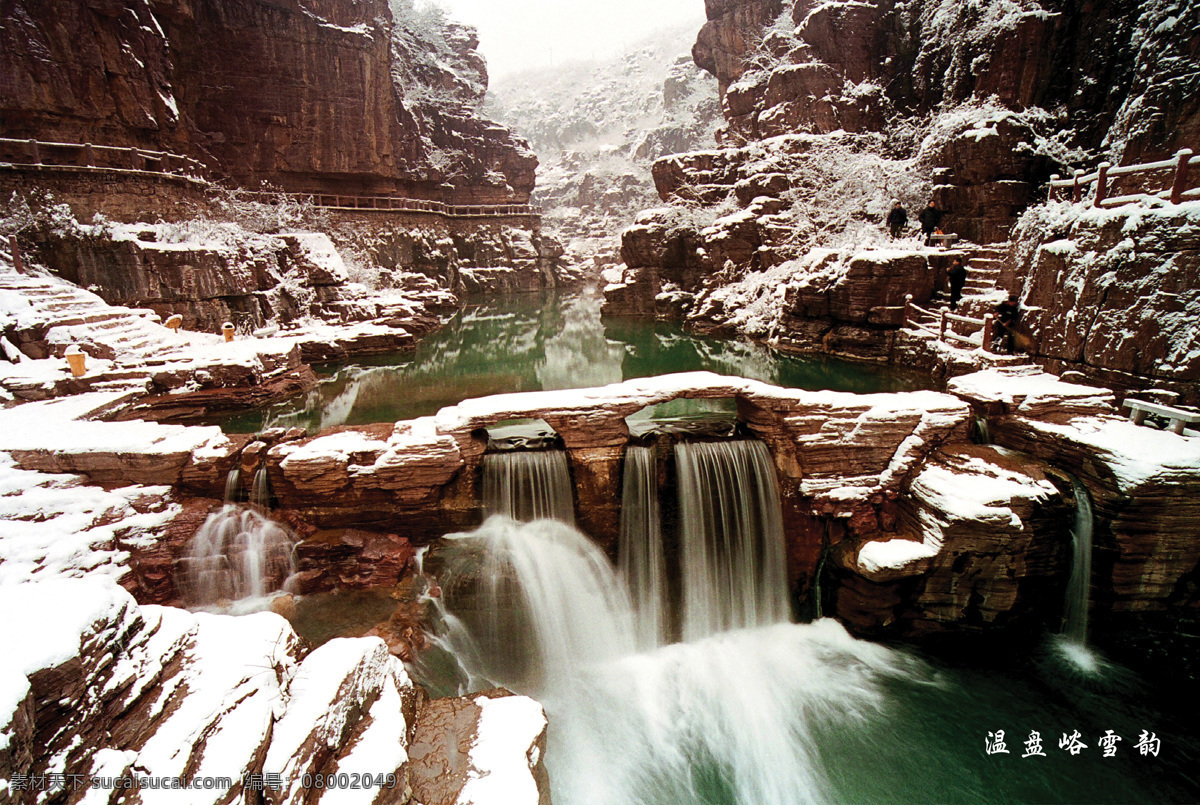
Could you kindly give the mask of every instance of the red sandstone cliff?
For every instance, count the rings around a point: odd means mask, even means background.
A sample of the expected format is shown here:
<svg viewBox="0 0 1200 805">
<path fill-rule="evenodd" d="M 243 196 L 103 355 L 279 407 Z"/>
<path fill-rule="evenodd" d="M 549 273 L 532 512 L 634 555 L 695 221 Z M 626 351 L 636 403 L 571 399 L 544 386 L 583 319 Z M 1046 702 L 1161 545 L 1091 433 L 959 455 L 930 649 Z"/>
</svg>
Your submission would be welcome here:
<svg viewBox="0 0 1200 805">
<path fill-rule="evenodd" d="M 525 201 L 533 187 L 536 158 L 508 130 L 480 118 L 474 110 L 486 86 L 486 71 L 470 30 L 438 20 L 415 20 L 404 3 L 395 3 L 397 17 L 386 0 L 92 0 L 86 2 L 2 0 L 0 12 L 0 136 L 156 148 L 189 154 L 207 163 L 215 175 L 252 187 L 265 180 L 286 190 L 409 194 L 469 202 Z M 476 85 L 475 95 L 441 101 L 456 66 Z"/>
</svg>

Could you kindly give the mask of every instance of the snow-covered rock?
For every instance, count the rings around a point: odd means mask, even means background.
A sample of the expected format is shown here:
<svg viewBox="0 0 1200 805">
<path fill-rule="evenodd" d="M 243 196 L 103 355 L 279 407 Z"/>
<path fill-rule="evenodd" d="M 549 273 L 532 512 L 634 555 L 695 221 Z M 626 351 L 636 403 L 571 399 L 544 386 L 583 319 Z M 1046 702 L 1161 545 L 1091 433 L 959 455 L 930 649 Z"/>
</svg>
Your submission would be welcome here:
<svg viewBox="0 0 1200 805">
<path fill-rule="evenodd" d="M 427 703 L 424 748 L 418 749 L 417 690 L 380 638 L 336 639 L 303 658 L 299 640 L 285 620 L 270 612 L 232 618 L 138 604 L 108 579 L 57 579 L 0 586 L 0 607 L 19 615 L 0 622 L 0 638 L 8 648 L 0 674 L 0 793 L 8 800 L 16 780 L 58 775 L 55 790 L 38 792 L 38 802 L 54 796 L 87 796 L 89 802 L 115 802 L 133 780 L 157 779 L 157 785 L 142 784 L 140 795 L 147 802 L 227 803 L 265 798 L 271 803 L 408 803 L 411 796 L 409 754 L 421 753 L 438 786 L 453 786 L 453 796 L 417 798 L 425 805 L 548 802 L 548 786 L 542 766 L 546 721 L 539 704 L 520 697 L 494 701 L 487 695 Z M 430 744 L 453 766 L 453 774 L 431 763 Z M 450 722 L 438 714 L 466 712 L 470 715 Z"/>
</svg>

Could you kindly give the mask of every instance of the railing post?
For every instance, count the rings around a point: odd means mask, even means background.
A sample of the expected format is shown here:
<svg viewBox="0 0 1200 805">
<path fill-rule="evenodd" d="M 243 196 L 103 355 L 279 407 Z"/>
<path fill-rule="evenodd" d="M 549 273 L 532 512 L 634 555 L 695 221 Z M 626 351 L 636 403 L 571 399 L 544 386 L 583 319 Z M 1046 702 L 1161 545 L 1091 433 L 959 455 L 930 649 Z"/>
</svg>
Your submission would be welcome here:
<svg viewBox="0 0 1200 805">
<path fill-rule="evenodd" d="M 1192 151 L 1189 149 L 1182 149 L 1176 155 L 1177 161 L 1170 199 L 1172 204 L 1180 204 L 1183 199 L 1183 194 L 1186 189 L 1187 178 L 1189 166 L 1189 162 L 1192 156 Z"/>
<path fill-rule="evenodd" d="M 1060 174 L 1052 174 L 1050 178 L 1051 182 L 1048 191 L 1048 201 L 1054 201 L 1055 199 L 1057 189 L 1053 183 L 1060 180 Z"/>
<path fill-rule="evenodd" d="M 1074 172 L 1074 181 L 1072 193 L 1072 203 L 1080 203 L 1082 196 L 1080 182 L 1080 177 L 1085 172 L 1081 169 L 1076 169 Z"/>
<path fill-rule="evenodd" d="M 994 324 L 994 316 L 991 312 L 984 315 L 982 348 L 984 352 L 992 352 L 992 340 Z"/>
<path fill-rule="evenodd" d="M 29 143 L 32 163 L 36 165 L 42 164 L 38 142 L 34 139 L 29 139 Z"/>
<path fill-rule="evenodd" d="M 903 325 L 908 326 L 910 322 L 911 308 L 912 298 L 913 298 L 912 294 L 906 294 L 904 298 L 904 304 Z"/>
<path fill-rule="evenodd" d="M 1096 190 L 1093 207 L 1100 208 L 1107 195 L 1107 176 L 1111 163 L 1107 162 L 1101 162 L 1098 168 L 1098 176 L 1096 182 Z"/>
<path fill-rule="evenodd" d="M 170 173 L 170 153 L 164 152 L 160 159 L 160 172 L 165 173 Z"/>
<path fill-rule="evenodd" d="M 939 332 L 939 340 L 944 342 L 946 341 L 947 319 L 947 312 L 944 308 L 940 313 Z"/>
<path fill-rule="evenodd" d="M 138 149 L 134 148 L 129 148 L 130 164 L 130 168 L 133 170 L 140 170 Z"/>
<path fill-rule="evenodd" d="M 95 167 L 95 162 L 93 145 L 89 142 L 84 145 L 85 164 L 89 167 Z"/>
</svg>

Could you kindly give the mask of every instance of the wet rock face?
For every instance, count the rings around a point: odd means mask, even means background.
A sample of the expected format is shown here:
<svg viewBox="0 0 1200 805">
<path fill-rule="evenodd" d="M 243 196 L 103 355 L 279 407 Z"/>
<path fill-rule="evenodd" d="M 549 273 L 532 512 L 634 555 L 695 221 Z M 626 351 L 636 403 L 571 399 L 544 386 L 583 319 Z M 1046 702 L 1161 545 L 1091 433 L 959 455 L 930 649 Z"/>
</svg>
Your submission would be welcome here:
<svg viewBox="0 0 1200 805">
<path fill-rule="evenodd" d="M 260 3 L 252 0 L 60 3 L 19 1 L 5 14 L 15 22 L 4 30 L 3 65 L 6 78 L 1 131 L 9 137 L 164 149 L 198 158 L 216 175 L 254 188 L 263 180 L 290 191 L 427 195 L 465 203 L 524 202 L 533 188 L 536 159 L 508 130 L 479 118 L 473 110 L 488 81 L 473 33 L 460 26 L 445 26 L 441 55 L 426 40 L 407 36 L 409 19 L 394 20 L 387 0 Z M 403 86 L 393 78 L 395 67 L 419 69 L 415 85 Z M 445 94 L 445 101 L 423 106 L 412 99 L 423 93 Z M 434 152 L 453 150 L 459 159 L 448 171 Z"/>
</svg>

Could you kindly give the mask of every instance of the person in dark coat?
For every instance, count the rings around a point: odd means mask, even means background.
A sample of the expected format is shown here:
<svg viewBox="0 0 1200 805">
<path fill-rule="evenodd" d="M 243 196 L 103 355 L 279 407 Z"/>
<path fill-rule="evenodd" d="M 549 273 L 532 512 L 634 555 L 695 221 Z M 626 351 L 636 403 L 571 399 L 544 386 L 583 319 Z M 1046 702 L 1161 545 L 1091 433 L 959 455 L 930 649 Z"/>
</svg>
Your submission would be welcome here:
<svg viewBox="0 0 1200 805">
<path fill-rule="evenodd" d="M 950 309 L 956 311 L 958 303 L 962 297 L 962 291 L 967 278 L 967 270 L 962 257 L 956 257 L 951 267 L 947 272 L 950 290 Z"/>
<path fill-rule="evenodd" d="M 921 226 L 921 231 L 925 238 L 925 245 L 932 245 L 932 236 L 937 229 L 942 219 L 944 212 L 936 208 L 934 201 L 930 200 L 926 208 L 922 209 L 918 216 L 918 220 Z"/>
<path fill-rule="evenodd" d="M 899 200 L 893 200 L 893 206 L 886 219 L 893 239 L 896 239 L 900 237 L 908 223 L 908 216 L 906 211 L 900 204 Z"/>
<path fill-rule="evenodd" d="M 994 336 L 994 341 L 996 348 L 1013 355 L 1015 342 L 1015 333 L 1021 314 L 1017 293 L 1013 292 L 1009 294 L 1008 299 L 998 304 L 995 309 L 996 319 L 996 330 Z"/>
</svg>

